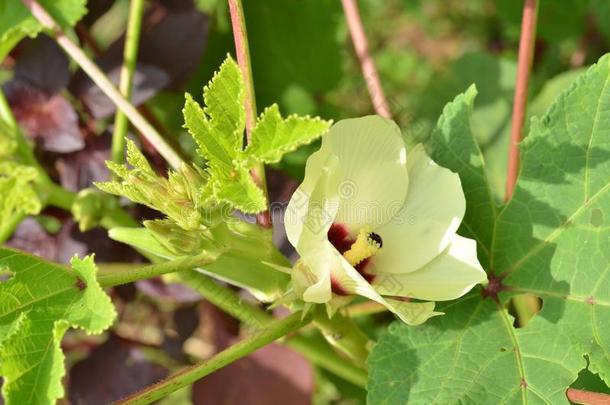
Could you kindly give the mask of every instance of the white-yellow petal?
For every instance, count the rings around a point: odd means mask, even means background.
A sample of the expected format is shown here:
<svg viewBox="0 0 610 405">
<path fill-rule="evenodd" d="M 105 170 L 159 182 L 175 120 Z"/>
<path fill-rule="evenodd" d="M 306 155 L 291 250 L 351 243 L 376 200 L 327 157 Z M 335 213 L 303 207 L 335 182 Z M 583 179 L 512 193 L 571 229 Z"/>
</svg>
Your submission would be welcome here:
<svg viewBox="0 0 610 405">
<path fill-rule="evenodd" d="M 409 325 L 414 326 L 422 324 L 432 317 L 442 315 L 445 313 L 434 311 L 435 306 L 435 302 L 409 302 L 397 300 L 395 299 L 385 298 L 388 308 L 393 312 L 398 315 L 402 321 Z"/>
<path fill-rule="evenodd" d="M 403 207 L 392 220 L 380 228 L 374 229 L 383 239 L 383 249 L 374 259 L 373 272 L 388 273 L 398 274 L 416 271 L 446 249 L 459 226 L 465 211 L 465 199 L 458 175 L 445 168 L 439 166 L 428 157 L 421 145 L 417 145 L 407 155 L 407 166 L 409 178 L 409 189 Z"/>
<path fill-rule="evenodd" d="M 340 178 L 337 192 L 340 203 L 336 221 L 346 226 L 351 234 L 357 234 L 362 227 L 367 226 L 374 228 L 385 224 L 397 213 L 404 201 L 408 187 L 408 179 L 406 165 L 406 151 L 400 130 L 393 121 L 377 116 L 368 116 L 360 118 L 343 120 L 335 124 L 323 138 L 323 148 L 328 148 L 339 160 L 338 174 Z"/>
<path fill-rule="evenodd" d="M 374 287 L 381 295 L 401 296 L 430 301 L 440 301 L 456 299 L 467 293 L 477 284 L 485 280 L 486 275 L 477 258 L 476 241 L 455 235 L 447 248 L 431 262 L 414 272 L 399 274 L 378 274 L 374 281 Z"/>
<path fill-rule="evenodd" d="M 303 183 L 292 196 L 285 214 L 285 227 L 288 239 L 301 255 L 307 250 L 322 242 L 327 240 L 327 233 L 335 218 L 339 203 L 336 195 L 337 183 L 340 179 L 337 175 L 337 167 L 339 163 L 337 157 L 322 150 L 314 154 L 312 167 L 316 168 L 316 173 L 311 174 L 308 180 Z"/>
<path fill-rule="evenodd" d="M 341 268 L 335 268 L 333 272 L 333 277 L 335 281 L 345 292 L 366 297 L 383 305 L 389 310 L 399 317 L 402 321 L 410 325 L 416 325 L 424 322 L 432 316 L 440 315 L 443 313 L 434 312 L 434 303 L 410 303 L 392 299 L 387 299 L 381 296 L 376 289 L 368 282 L 343 258 Z"/>
<path fill-rule="evenodd" d="M 314 191 L 320 180 L 329 175 L 328 164 L 337 160 L 331 156 L 330 148 L 323 145 L 321 149 L 311 155 L 308 159 L 306 167 L 304 180 L 292 196 L 287 207 L 284 217 L 284 224 L 288 240 L 295 247 L 297 246 L 302 232 L 304 222 L 305 223 L 308 213 L 311 215 L 313 210 L 310 207 L 311 198 Z M 322 202 L 318 201 L 314 203 L 321 207 Z M 322 194 L 322 199 L 327 196 Z M 318 193 L 323 192 L 320 189 Z M 324 190 L 324 194 L 328 191 Z"/>
</svg>

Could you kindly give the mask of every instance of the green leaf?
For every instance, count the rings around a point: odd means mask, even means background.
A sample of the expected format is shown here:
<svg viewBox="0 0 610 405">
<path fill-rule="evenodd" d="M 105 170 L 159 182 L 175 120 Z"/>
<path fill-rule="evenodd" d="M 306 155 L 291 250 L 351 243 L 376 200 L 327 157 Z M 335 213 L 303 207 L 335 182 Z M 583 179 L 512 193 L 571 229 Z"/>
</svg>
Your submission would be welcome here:
<svg viewBox="0 0 610 405">
<path fill-rule="evenodd" d="M 2 391 L 7 404 L 52 404 L 64 395 L 61 380 L 65 373 L 63 362 L 64 357 L 60 347 L 61 339 L 68 327 L 82 328 L 88 333 L 97 334 L 108 328 L 116 317 L 116 312 L 109 298 L 96 281 L 96 269 L 92 255 L 81 260 L 74 256 L 71 270 L 10 249 L 0 248 L 0 268 L 7 269 L 13 274 L 8 281 L 0 283 L 0 342 L 1 374 L 4 379 Z"/>
<path fill-rule="evenodd" d="M 232 58 L 228 57 L 203 91 L 203 96 L 205 105 L 204 112 L 209 118 L 209 124 L 213 131 L 209 136 L 216 135 L 228 152 L 233 155 L 241 151 L 243 147 L 243 133 L 245 126 L 246 113 L 244 108 L 245 94 L 244 82 L 240 68 Z M 207 136 L 204 141 L 208 140 Z"/>
<path fill-rule="evenodd" d="M 34 18 L 21 1 L 11 0 L 0 0 L 0 60 L 2 60 L 19 41 L 26 36 L 32 37 L 41 32 L 43 28 L 38 21 Z M 85 0 L 39 0 L 40 5 L 57 21 L 60 26 L 65 28 L 73 26 L 79 20 L 84 16 L 87 10 Z"/>
<path fill-rule="evenodd" d="M 266 208 L 266 201 L 262 191 L 250 176 L 249 169 L 260 163 L 271 163 L 279 161 L 284 154 L 314 140 L 329 128 L 330 122 L 312 118 L 293 115 L 283 120 L 276 105 L 271 106 L 261 115 L 252 131 L 252 142 L 244 152 L 243 143 L 245 125 L 244 82 L 239 67 L 232 58 L 228 57 L 203 92 L 206 107 L 204 109 L 187 93 L 183 113 L 186 127 L 199 146 L 198 153 L 206 159 L 209 177 L 209 189 L 212 200 L 229 204 L 245 213 L 258 213 Z"/>
<path fill-rule="evenodd" d="M 574 82 L 555 102 L 543 117 L 532 121 L 529 135 L 522 144 L 522 166 L 514 196 L 497 218 L 488 271 L 497 275 L 491 277 L 490 284 L 499 280 L 509 289 L 498 297 L 498 303 L 474 293 L 460 301 L 439 306 L 446 316 L 434 318 L 420 328 L 408 328 L 396 323 L 382 338 L 370 358 L 370 400 L 374 403 L 403 403 L 408 396 L 410 403 L 539 403 L 568 404 L 565 391 L 585 367 L 610 382 L 610 260 L 610 231 L 608 215 L 610 211 L 610 144 L 606 141 L 610 135 L 610 56 L 606 56 Z M 524 328 L 516 329 L 503 307 L 510 295 L 520 293 L 535 294 L 543 299 L 543 308 Z"/>
<path fill-rule="evenodd" d="M 545 308 L 550 305 L 562 308 L 565 317 L 569 316 L 580 320 L 565 332 L 588 354 L 592 370 L 599 373 L 606 381 L 610 381 L 610 332 L 607 327 L 610 323 L 610 269 L 606 252 L 609 248 L 610 232 L 608 226 L 610 207 L 610 146 L 607 141 L 610 134 L 610 56 L 604 56 L 559 97 L 544 117 L 532 121 L 529 135 L 522 144 L 522 167 L 513 198 L 498 218 L 493 264 L 494 271 L 507 275 L 505 281 L 516 291 L 531 292 L 543 298 Z M 558 322 L 558 327 L 568 321 L 563 319 Z"/>
<path fill-rule="evenodd" d="M 346 33 L 342 23 L 344 18 L 340 3 L 334 0 L 303 1 L 299 0 L 266 0 L 252 5 L 244 4 L 244 10 L 251 54 L 253 75 L 258 105 L 267 106 L 279 101 L 282 108 L 286 111 L 290 106 L 291 93 L 295 91 L 309 95 L 314 95 L 328 92 L 337 87 L 343 76 L 343 56 Z"/>
<path fill-rule="evenodd" d="M 10 227 L 16 217 L 26 214 L 37 214 L 42 207 L 37 194 L 33 188 L 32 183 L 38 176 L 38 170 L 9 161 L 0 162 L 0 234 L 4 234 L 8 231 L 4 227 Z"/>
<path fill-rule="evenodd" d="M 274 104 L 262 113 L 252 134 L 252 141 L 246 150 L 246 154 L 250 158 L 267 163 L 276 163 L 280 161 L 283 155 L 294 150 L 300 146 L 311 142 L 327 131 L 330 125 L 330 121 L 325 121 L 318 118 L 300 117 L 296 115 L 292 115 L 285 119 L 281 117 L 278 106 Z"/>
<path fill-rule="evenodd" d="M 475 52 L 466 54 L 454 62 L 449 68 L 446 74 L 434 81 L 419 103 L 416 116 L 421 118 L 415 125 L 413 132 L 426 132 L 423 128 L 432 126 L 436 121 L 444 106 L 454 98 L 456 94 L 462 93 L 474 83 L 477 87 L 478 93 L 471 118 L 472 123 L 470 130 L 479 144 L 486 162 L 486 169 L 496 201 L 502 201 L 504 197 L 505 187 L 510 123 L 516 71 L 516 63 L 506 58 L 499 58 L 492 54 L 481 52 Z"/>
<path fill-rule="evenodd" d="M 435 162 L 459 174 L 467 201 L 466 212 L 460 228 L 460 233 L 465 236 L 476 240 L 479 253 L 479 259 L 484 267 L 489 263 L 493 233 L 493 228 L 497 213 L 497 207 L 487 178 L 483 156 L 471 130 L 471 121 L 474 100 L 477 94 L 474 84 L 465 92 L 446 105 L 434 131 L 425 143 L 426 149 Z"/>
<path fill-rule="evenodd" d="M 223 173 L 215 177 L 216 182 L 213 185 L 213 193 L 217 201 L 231 204 L 234 207 L 247 214 L 254 214 L 263 211 L 268 204 L 262 191 L 254 182 L 249 171 L 245 168 L 235 168 L 229 173 Z"/>
<path fill-rule="evenodd" d="M 382 336 L 369 358 L 368 402 L 372 404 L 490 404 L 568 404 L 564 391 L 578 374 L 573 371 L 586 367 L 586 361 L 579 352 L 573 350 L 567 335 L 559 333 L 549 333 L 552 322 L 539 316 L 524 329 L 516 329 L 512 327 L 513 319 L 493 300 L 481 300 L 479 294 L 472 294 L 458 302 L 439 304 L 437 309 L 447 315 L 435 317 L 418 327 L 410 327 L 400 322 L 394 322 Z"/>
<path fill-rule="evenodd" d="M 266 203 L 263 193 L 253 181 L 247 169 L 239 167 L 237 162 L 243 159 L 243 134 L 245 126 L 244 92 L 244 82 L 238 66 L 232 58 L 228 57 L 208 85 L 204 89 L 205 109 L 201 107 L 188 93 L 183 111 L 185 125 L 199 146 L 198 153 L 207 160 L 207 170 L 210 176 L 209 190 L 216 201 L 228 203 L 246 213 L 256 213 L 265 209 Z"/>
</svg>

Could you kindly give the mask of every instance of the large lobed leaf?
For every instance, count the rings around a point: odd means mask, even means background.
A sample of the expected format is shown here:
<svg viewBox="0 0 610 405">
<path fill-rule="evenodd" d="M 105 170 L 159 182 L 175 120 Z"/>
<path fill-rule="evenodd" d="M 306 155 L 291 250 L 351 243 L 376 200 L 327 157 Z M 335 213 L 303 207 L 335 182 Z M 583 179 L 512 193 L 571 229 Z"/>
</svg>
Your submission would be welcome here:
<svg viewBox="0 0 610 405">
<path fill-rule="evenodd" d="M 494 223 L 497 215 L 497 209 L 493 194 L 487 178 L 483 156 L 472 132 L 470 118 L 473 112 L 473 105 L 477 92 L 475 87 L 471 86 L 465 93 L 457 96 L 454 101 L 446 105 L 435 129 L 425 145 L 428 152 L 434 161 L 439 162 L 445 167 L 459 174 L 464 192 L 468 198 L 468 202 L 464 218 L 461 225 L 460 233 L 477 241 L 479 259 L 484 266 L 488 263 L 491 250 Z"/>
<path fill-rule="evenodd" d="M 92 255 L 81 260 L 74 256 L 71 270 L 10 249 L 0 248 L 0 269 L 9 271 L 12 275 L 8 281 L 0 283 L 0 375 L 4 378 L 3 395 L 8 404 L 52 404 L 64 394 L 61 381 L 65 371 L 63 363 L 64 357 L 60 348 L 60 342 L 66 330 L 70 327 L 80 328 L 89 333 L 100 333 L 111 325 L 117 315 L 109 298 L 96 281 L 96 269 Z"/>
<path fill-rule="evenodd" d="M 487 269 L 492 275 L 491 280 L 501 277 L 511 293 L 502 293 L 495 301 L 475 292 L 460 301 L 443 305 L 440 309 L 448 315 L 435 318 L 419 328 L 412 328 L 396 323 L 381 339 L 370 358 L 369 400 L 373 403 L 466 403 L 471 404 L 526 403 L 568 404 L 565 391 L 585 366 L 610 383 L 610 243 L 610 229 L 607 216 L 610 208 L 610 58 L 605 56 L 557 99 L 544 117 L 532 121 L 529 135 L 522 145 L 522 168 L 513 198 L 500 213 L 495 224 Z M 447 109 L 432 140 L 438 163 L 458 171 L 464 183 L 469 207 L 481 207 L 488 199 L 486 193 L 468 191 L 486 188 L 484 177 L 474 175 L 482 164 L 470 139 L 468 113 L 457 120 L 452 112 L 469 106 L 468 93 L 457 98 Z M 517 330 L 503 305 L 512 293 L 533 293 L 543 298 L 543 310 L 523 328 Z M 468 151 L 460 154 L 470 157 L 459 164 L 445 148 L 447 131 Z M 469 226 L 489 230 L 486 214 L 473 218 Z M 453 115 L 455 122 L 447 127 L 448 114 Z"/>
</svg>

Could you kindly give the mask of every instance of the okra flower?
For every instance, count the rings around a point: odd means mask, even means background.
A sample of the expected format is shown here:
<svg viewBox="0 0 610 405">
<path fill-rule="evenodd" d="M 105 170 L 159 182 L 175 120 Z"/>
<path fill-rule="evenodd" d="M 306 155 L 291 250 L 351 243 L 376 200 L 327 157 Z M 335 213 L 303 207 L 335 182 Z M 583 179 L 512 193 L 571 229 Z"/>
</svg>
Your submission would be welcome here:
<svg viewBox="0 0 610 405">
<path fill-rule="evenodd" d="M 306 303 L 325 303 L 330 314 L 357 294 L 383 304 L 408 324 L 418 324 L 439 313 L 434 311 L 434 301 L 451 300 L 463 295 L 486 277 L 478 261 L 475 241 L 455 234 L 465 213 L 465 200 L 458 175 L 437 165 L 429 158 L 420 144 L 407 152 L 399 129 L 392 121 L 376 116 L 338 121 L 323 138 L 321 149 L 310 156 L 306 165 L 304 180 L 290 200 L 285 217 L 286 235 L 301 257 L 291 272 L 294 293 Z"/>
</svg>

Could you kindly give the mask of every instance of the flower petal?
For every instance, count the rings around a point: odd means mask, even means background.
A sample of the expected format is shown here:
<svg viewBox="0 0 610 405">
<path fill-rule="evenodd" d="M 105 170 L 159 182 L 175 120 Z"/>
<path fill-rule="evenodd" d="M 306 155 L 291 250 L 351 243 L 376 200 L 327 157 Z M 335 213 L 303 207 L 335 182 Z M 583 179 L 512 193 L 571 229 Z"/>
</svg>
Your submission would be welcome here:
<svg viewBox="0 0 610 405">
<path fill-rule="evenodd" d="M 308 254 L 302 257 L 295 265 L 292 274 L 292 282 L 295 293 L 305 301 L 315 303 L 324 303 L 330 301 L 332 297 L 331 277 L 333 262 L 333 256 L 331 250 L 322 248 L 315 254 Z"/>
<path fill-rule="evenodd" d="M 373 228 L 383 225 L 395 215 L 403 204 L 408 189 L 408 179 L 406 165 L 406 151 L 400 130 L 393 121 L 377 116 L 369 116 L 360 118 L 343 120 L 335 124 L 323 138 L 323 147 L 327 147 L 339 158 L 339 172 L 340 180 L 337 192 L 340 199 L 340 205 L 337 214 L 336 221 L 346 226 L 352 235 L 357 234 L 359 230 L 365 226 Z"/>
<path fill-rule="evenodd" d="M 382 304 L 389 310 L 399 317 L 402 321 L 410 325 L 415 325 L 423 323 L 432 316 L 440 315 L 443 313 L 434 312 L 434 303 L 410 303 L 392 299 L 386 299 L 379 294 L 374 287 L 370 284 L 341 256 L 338 256 L 342 259 L 341 266 L 333 269 L 333 278 L 341 287 L 347 293 L 360 295 Z"/>
<path fill-rule="evenodd" d="M 337 186 L 339 179 L 337 172 L 338 158 L 330 153 L 329 148 L 323 146 L 320 150 L 316 152 L 309 157 L 303 182 L 292 196 L 285 213 L 284 224 L 288 240 L 297 250 L 303 236 L 311 243 L 319 242 L 326 239 L 327 233 L 335 218 L 338 207 L 338 199 L 336 195 Z"/>
<path fill-rule="evenodd" d="M 329 301 L 332 297 L 331 276 L 334 267 L 338 266 L 336 250 L 328 240 L 327 234 L 336 214 L 338 207 L 337 197 L 332 194 L 336 188 L 336 169 L 339 161 L 336 156 L 329 154 L 324 157 L 324 163 L 320 162 L 320 173 L 309 196 L 303 196 L 303 203 L 307 208 L 294 207 L 297 214 L 290 217 L 292 235 L 297 240 L 291 240 L 301 258 L 293 270 L 292 278 L 294 291 L 307 302 L 322 303 Z"/>
<path fill-rule="evenodd" d="M 445 168 L 439 166 L 428 157 L 421 145 L 417 145 L 407 156 L 407 167 L 409 175 L 409 190 L 403 206 L 396 216 L 387 224 L 375 230 L 383 239 L 383 249 L 374 257 L 374 271 L 381 273 L 392 273 L 397 274 L 415 271 L 430 261 L 448 246 L 459 226 L 465 211 L 465 199 L 458 175 Z"/>
<path fill-rule="evenodd" d="M 486 279 L 486 274 L 478 261 L 475 241 L 455 234 L 453 239 L 448 247 L 439 255 L 429 263 L 417 271 L 403 274 L 378 274 L 373 284 L 378 292 L 383 295 L 401 296 L 414 298 L 423 300 L 436 301 L 452 300 L 465 294 L 477 284 Z"/>
<path fill-rule="evenodd" d="M 445 313 L 434 311 L 435 306 L 435 302 L 409 302 L 386 298 L 385 299 L 388 305 L 392 307 L 392 312 L 397 313 L 404 322 L 409 325 L 414 326 L 422 324 L 432 317 L 442 315 Z"/>
</svg>

